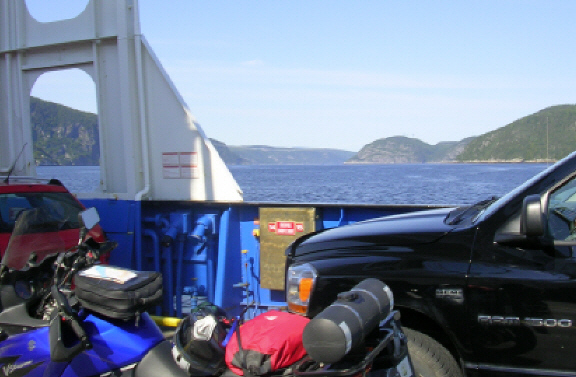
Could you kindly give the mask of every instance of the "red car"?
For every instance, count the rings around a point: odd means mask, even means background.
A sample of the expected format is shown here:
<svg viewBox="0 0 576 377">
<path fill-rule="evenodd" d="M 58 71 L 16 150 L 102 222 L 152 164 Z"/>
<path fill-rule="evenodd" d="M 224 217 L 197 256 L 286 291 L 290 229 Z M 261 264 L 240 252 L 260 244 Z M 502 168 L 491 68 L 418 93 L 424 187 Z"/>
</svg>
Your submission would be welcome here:
<svg viewBox="0 0 576 377">
<path fill-rule="evenodd" d="M 54 252 L 50 248 L 51 240 L 57 238 L 60 243 L 64 243 L 65 249 L 69 249 L 78 244 L 79 232 L 80 225 L 78 215 L 85 207 L 64 186 L 61 182 L 55 179 L 49 180 L 43 180 L 32 178 L 14 177 L 0 179 L 0 253 L 3 257 L 17 218 L 23 211 L 31 209 L 40 209 L 46 212 L 57 227 L 38 231 L 45 234 L 45 244 L 36 253 L 37 262 Z M 97 242 L 105 242 L 105 235 L 101 228 L 98 226 L 90 232 L 90 236 Z"/>
</svg>

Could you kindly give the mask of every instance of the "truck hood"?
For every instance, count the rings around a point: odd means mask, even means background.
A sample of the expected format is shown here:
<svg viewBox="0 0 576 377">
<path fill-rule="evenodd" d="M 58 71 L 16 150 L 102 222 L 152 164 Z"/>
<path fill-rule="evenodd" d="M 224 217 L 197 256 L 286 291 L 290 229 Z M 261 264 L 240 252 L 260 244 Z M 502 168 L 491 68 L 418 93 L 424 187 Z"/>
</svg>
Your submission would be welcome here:
<svg viewBox="0 0 576 377">
<path fill-rule="evenodd" d="M 325 230 L 307 235 L 294 243 L 292 252 L 297 256 L 319 251 L 332 249 L 355 248 L 378 246 L 405 246 L 435 242 L 455 228 L 444 223 L 444 219 L 455 208 L 443 208 L 439 209 L 414 212 L 407 214 L 395 215 L 373 219 L 335 228 Z"/>
</svg>

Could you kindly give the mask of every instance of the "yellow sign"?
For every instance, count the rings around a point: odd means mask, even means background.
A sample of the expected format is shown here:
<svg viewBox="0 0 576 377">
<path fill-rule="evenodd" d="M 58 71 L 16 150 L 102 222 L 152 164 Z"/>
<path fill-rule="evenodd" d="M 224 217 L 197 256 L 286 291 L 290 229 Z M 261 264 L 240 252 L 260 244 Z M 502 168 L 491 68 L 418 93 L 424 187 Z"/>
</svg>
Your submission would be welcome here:
<svg viewBox="0 0 576 377">
<path fill-rule="evenodd" d="M 308 233 L 315 231 L 315 208 L 288 207 L 276 208 L 259 208 L 260 238 L 260 267 L 261 287 L 276 290 L 284 290 L 285 282 L 285 251 L 289 244 L 301 236 Z"/>
</svg>

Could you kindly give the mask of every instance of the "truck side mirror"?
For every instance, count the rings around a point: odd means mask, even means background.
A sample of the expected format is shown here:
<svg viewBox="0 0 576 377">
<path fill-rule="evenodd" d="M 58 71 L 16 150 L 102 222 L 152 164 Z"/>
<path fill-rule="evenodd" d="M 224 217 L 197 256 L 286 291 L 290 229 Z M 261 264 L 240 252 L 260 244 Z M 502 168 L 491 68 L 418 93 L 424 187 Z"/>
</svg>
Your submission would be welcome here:
<svg viewBox="0 0 576 377">
<path fill-rule="evenodd" d="M 540 195 L 530 195 L 525 197 L 523 201 L 520 232 L 527 237 L 539 237 L 545 235 L 545 217 L 542 211 L 541 201 Z"/>
</svg>

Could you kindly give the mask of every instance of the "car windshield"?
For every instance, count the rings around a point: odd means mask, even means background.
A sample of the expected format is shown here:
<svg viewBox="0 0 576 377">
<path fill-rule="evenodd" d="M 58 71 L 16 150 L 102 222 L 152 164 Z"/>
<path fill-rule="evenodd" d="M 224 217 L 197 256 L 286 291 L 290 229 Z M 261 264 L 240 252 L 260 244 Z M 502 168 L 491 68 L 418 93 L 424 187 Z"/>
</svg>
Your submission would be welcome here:
<svg viewBox="0 0 576 377">
<path fill-rule="evenodd" d="M 40 263 L 48 256 L 65 251 L 66 245 L 59 231 L 60 226 L 60 222 L 54 220 L 50 213 L 43 208 L 26 209 L 20 213 L 16 222 L 3 258 L 2 259 L 2 265 L 16 270 L 21 270 L 34 263 Z"/>
<path fill-rule="evenodd" d="M 0 233 L 9 233 L 13 232 L 16 220 L 20 214 L 25 210 L 38 208 L 46 211 L 54 222 L 58 222 L 59 230 L 72 229 L 79 228 L 78 215 L 83 208 L 75 199 L 71 194 L 62 192 L 58 193 L 52 192 L 31 192 L 29 193 L 16 193 L 0 194 Z"/>
</svg>

